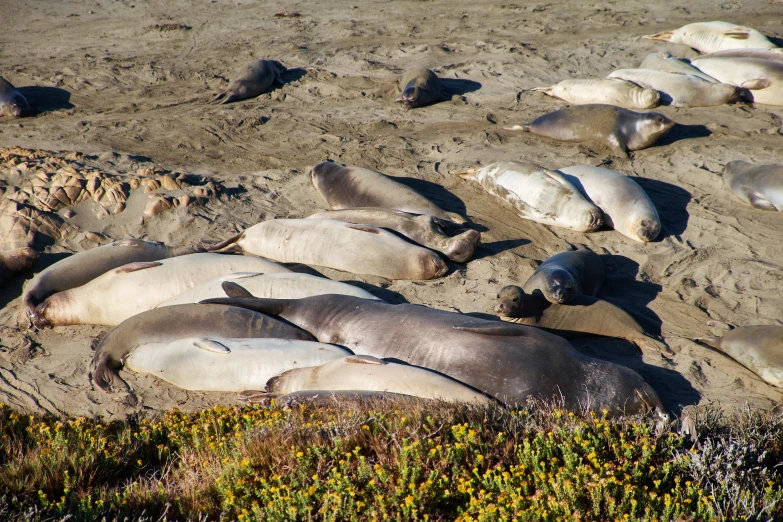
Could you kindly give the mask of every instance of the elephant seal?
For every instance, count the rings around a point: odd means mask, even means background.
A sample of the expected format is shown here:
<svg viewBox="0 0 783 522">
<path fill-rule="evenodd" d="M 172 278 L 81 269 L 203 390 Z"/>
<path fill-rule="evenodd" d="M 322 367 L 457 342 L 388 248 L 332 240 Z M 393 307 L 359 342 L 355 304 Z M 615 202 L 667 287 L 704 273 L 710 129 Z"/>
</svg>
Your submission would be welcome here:
<svg viewBox="0 0 783 522">
<path fill-rule="evenodd" d="M 655 240 L 661 232 L 661 220 L 653 203 L 641 187 L 631 179 L 620 172 L 599 167 L 583 166 L 572 166 L 557 170 L 590 201 L 598 206 L 603 212 L 603 221 L 605 225 L 636 241 L 647 242 Z"/>
<path fill-rule="evenodd" d="M 683 44 L 693 48 L 702 53 L 709 53 L 724 50 L 743 48 L 778 48 L 775 44 L 770 41 L 760 32 L 751 28 L 721 21 L 712 21 L 687 24 L 675 30 L 649 35 L 642 36 L 643 39 L 655 40 L 667 42 Z"/>
<path fill-rule="evenodd" d="M 234 338 L 269 338 L 314 341 L 313 336 L 297 327 L 262 314 L 242 308 L 218 305 L 209 306 L 188 304 L 146 311 L 127 319 L 108 332 L 98 345 L 91 363 L 92 378 L 97 386 L 106 392 L 113 388 L 129 391 L 130 387 L 115 373 L 122 367 L 127 356 L 138 346 L 149 343 L 167 343 L 181 338 L 198 336 Z M 194 376 L 193 378 L 205 379 L 209 376 Z"/>
<path fill-rule="evenodd" d="M 152 262 L 164 259 L 199 252 L 199 248 L 170 248 L 161 243 L 151 242 L 135 239 L 124 239 L 72 255 L 55 263 L 36 275 L 25 288 L 22 298 L 22 313 L 34 327 L 42 328 L 45 324 L 40 318 L 36 309 L 45 299 L 54 294 L 81 286 L 109 271 L 133 262 Z"/>
<path fill-rule="evenodd" d="M 314 367 L 292 369 L 270 379 L 265 386 L 268 393 L 284 394 L 305 390 L 357 390 L 398 393 L 428 399 L 437 399 L 483 405 L 490 403 L 490 398 L 455 380 L 423 368 L 390 362 L 366 355 L 351 355 Z"/>
<path fill-rule="evenodd" d="M 596 296 L 603 284 L 605 277 L 605 268 L 600 256 L 583 245 L 576 249 L 556 254 L 544 261 L 539 266 L 523 285 L 524 292 L 534 295 L 540 295 L 551 303 L 568 304 L 574 295 Z"/>
<path fill-rule="evenodd" d="M 424 106 L 441 101 L 446 99 L 440 80 L 434 72 L 426 68 L 420 68 L 409 71 L 398 78 L 399 87 L 402 91 L 400 95 L 395 99 L 395 102 L 400 102 L 408 108 L 414 108 Z"/>
<path fill-rule="evenodd" d="M 333 345 L 309 341 L 261 338 L 225 338 L 213 336 L 184 338 L 165 342 L 151 342 L 137 345 L 124 359 L 125 368 L 134 372 L 152 374 L 180 388 L 197 391 L 240 392 L 265 386 L 267 381 L 284 372 L 297 368 L 319 366 L 352 355 L 349 350 Z"/>
<path fill-rule="evenodd" d="M 57 326 L 79 324 L 98 324 L 114 326 L 134 315 L 154 308 L 159 304 L 207 280 L 232 272 L 289 272 L 287 268 L 268 260 L 253 256 L 234 256 L 211 253 L 196 253 L 150 262 L 139 262 L 127 264 L 107 272 L 81 286 L 53 294 L 36 307 L 37 324 Z"/>
<path fill-rule="evenodd" d="M 312 333 L 319 341 L 340 344 L 359 354 L 382 358 L 393 358 L 409 364 L 441 373 L 508 404 L 520 403 L 532 397 L 560 395 L 569 409 L 609 410 L 612 415 L 643 413 L 655 409 L 664 412 L 656 393 L 636 372 L 622 366 L 580 355 L 565 339 L 535 328 L 468 317 L 462 314 L 408 304 L 395 305 L 337 295 L 327 295 L 294 300 L 278 300 L 231 297 L 206 301 L 245 307 L 278 316 Z M 232 283 L 225 283 L 228 294 L 234 294 Z"/>
<path fill-rule="evenodd" d="M 573 142 L 597 141 L 612 148 L 618 154 L 628 158 L 628 152 L 642 149 L 651 146 L 674 126 L 675 122 L 656 112 L 640 113 L 610 105 L 596 104 L 587 104 L 564 108 L 541 116 L 531 122 L 506 128 L 508 130 L 520 130 L 562 141 Z"/>
<path fill-rule="evenodd" d="M 754 326 L 742 326 L 729 331 L 721 337 L 698 338 L 697 341 L 717 350 L 733 359 L 757 375 L 766 382 L 777 387 L 783 387 L 783 326 L 766 326 L 756 325 Z"/>
<path fill-rule="evenodd" d="M 494 309 L 503 321 L 538 327 L 567 338 L 590 334 L 624 339 L 639 346 L 642 350 L 673 353 L 668 346 L 646 334 L 637 321 L 622 309 L 606 301 L 585 295 L 572 295 L 567 305 L 552 303 L 534 297 L 525 293 L 523 289 L 517 286 L 510 285 L 502 288 L 497 296 L 498 303 Z"/>
<path fill-rule="evenodd" d="M 16 118 L 21 117 L 30 112 L 30 105 L 26 98 L 8 81 L 0 76 L 0 116 L 10 116 Z"/>
<path fill-rule="evenodd" d="M 520 217 L 547 225 L 567 228 L 580 232 L 587 232 L 599 229 L 603 222 L 603 215 L 600 209 L 585 199 L 574 186 L 558 173 L 528 162 L 496 162 L 479 169 L 472 169 L 457 174 L 462 178 L 478 182 L 490 194 L 506 200 L 514 206 Z"/>
<path fill-rule="evenodd" d="M 370 207 L 377 207 L 417 214 L 427 214 L 446 221 L 464 224 L 466 220 L 446 212 L 411 188 L 379 172 L 363 168 L 342 166 L 328 160 L 314 166 L 311 171 L 312 183 L 331 209 L 340 209 Z"/>
<path fill-rule="evenodd" d="M 575 104 L 604 104 L 615 105 L 630 109 L 649 109 L 657 107 L 661 102 L 659 93 L 654 89 L 646 88 L 629 81 L 614 79 L 568 79 L 560 82 L 550 87 L 540 87 L 531 89 Z"/>
<path fill-rule="evenodd" d="M 739 199 L 758 209 L 783 211 L 783 165 L 754 165 L 742 160 L 736 160 L 728 163 L 724 169 L 724 181 Z"/>
<path fill-rule="evenodd" d="M 327 219 L 275 219 L 262 222 L 227 240 L 212 247 L 211 250 L 242 251 L 265 257 L 284 263 L 300 263 L 327 267 L 357 274 L 370 274 L 391 279 L 426 280 L 445 274 L 449 270 L 444 261 L 433 251 L 417 246 L 388 231 L 368 225 L 359 225 Z"/>
<path fill-rule="evenodd" d="M 742 91 L 736 86 L 727 84 L 710 82 L 693 75 L 665 72 L 652 69 L 620 69 L 610 73 L 609 78 L 619 78 L 633 82 L 648 88 L 655 89 L 661 93 L 662 104 L 678 107 L 694 107 L 715 106 L 738 101 L 741 97 Z"/>
<path fill-rule="evenodd" d="M 650 69 L 677 74 L 682 74 L 696 76 L 706 81 L 713 83 L 720 83 L 716 79 L 704 73 L 689 63 L 677 58 L 666 52 L 650 53 L 640 64 L 639 69 Z"/>
<path fill-rule="evenodd" d="M 218 94 L 209 102 L 215 104 L 224 104 L 255 97 L 266 92 L 275 84 L 284 85 L 282 75 L 288 70 L 280 62 L 272 60 L 255 60 L 240 69 L 225 91 Z"/>
<path fill-rule="evenodd" d="M 366 224 L 392 230 L 423 246 L 440 252 L 454 262 L 464 263 L 471 259 L 480 240 L 480 232 L 473 230 L 468 230 L 452 237 L 447 236 L 444 231 L 444 227 L 449 226 L 447 222 L 426 214 L 417 215 L 401 211 L 379 208 L 356 208 L 352 209 L 319 212 L 308 217 L 308 219 L 330 219 L 358 224 Z"/>
<path fill-rule="evenodd" d="M 747 89 L 746 96 L 751 102 L 779 106 L 783 106 L 783 62 L 756 58 L 730 57 L 699 58 L 694 59 L 691 63 L 699 69 L 723 82 Z"/>
</svg>

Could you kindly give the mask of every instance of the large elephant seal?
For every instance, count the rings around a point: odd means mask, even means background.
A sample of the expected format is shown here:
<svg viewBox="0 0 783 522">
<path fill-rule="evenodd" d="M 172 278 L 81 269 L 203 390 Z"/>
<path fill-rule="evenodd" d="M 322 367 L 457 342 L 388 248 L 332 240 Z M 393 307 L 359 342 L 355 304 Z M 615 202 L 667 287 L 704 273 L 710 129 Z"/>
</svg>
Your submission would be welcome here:
<svg viewBox="0 0 783 522">
<path fill-rule="evenodd" d="M 284 372 L 298 368 L 318 366 L 352 355 L 349 350 L 333 345 L 309 341 L 261 338 L 225 338 L 212 336 L 183 338 L 167 342 L 151 342 L 137 345 L 124 359 L 125 368 L 137 373 L 152 374 L 174 385 L 184 389 L 198 391 L 239 392 L 264 387 L 268 380 Z"/>
<path fill-rule="evenodd" d="M 181 338 L 197 336 L 235 338 L 267 338 L 315 341 L 312 335 L 296 327 L 265 315 L 242 308 L 218 305 L 205 306 L 192 304 L 175 306 L 147 311 L 134 316 L 121 323 L 110 331 L 98 344 L 91 363 L 92 377 L 96 385 L 105 391 L 110 391 L 111 387 L 129 391 L 129 386 L 115 373 L 123 366 L 125 358 L 138 346 L 150 343 L 167 343 Z M 194 379 L 204 379 L 209 377 L 192 375 Z"/>
<path fill-rule="evenodd" d="M 741 326 L 726 333 L 721 337 L 698 338 L 698 341 L 723 353 L 736 361 L 757 375 L 766 382 L 777 387 L 783 387 L 783 326 L 759 326 Z"/>
<path fill-rule="evenodd" d="M 661 220 L 653 203 L 641 187 L 631 179 L 620 172 L 599 167 L 585 166 L 572 166 L 557 170 L 588 199 L 602 210 L 604 224 L 616 230 L 627 237 L 642 242 L 655 241 L 661 230 Z"/>
<path fill-rule="evenodd" d="M 775 44 L 770 41 L 760 32 L 751 28 L 721 21 L 690 23 L 675 30 L 655 34 L 642 36 L 643 39 L 655 40 L 683 44 L 693 48 L 702 53 L 710 53 L 723 50 L 742 48 L 778 48 Z"/>
<path fill-rule="evenodd" d="M 398 78 L 399 86 L 402 92 L 394 101 L 400 102 L 408 108 L 412 108 L 419 107 L 442 101 L 446 99 L 440 80 L 434 72 L 426 68 L 420 68 L 409 71 Z"/>
<path fill-rule="evenodd" d="M 22 312 L 32 325 L 41 328 L 45 323 L 40 320 L 36 309 L 45 299 L 54 294 L 81 286 L 109 271 L 130 263 L 139 262 L 152 262 L 168 258 L 198 252 L 199 248 L 170 248 L 161 243 L 151 242 L 135 239 L 125 239 L 75 254 L 59 261 L 37 274 L 25 288 L 22 298 Z"/>
<path fill-rule="evenodd" d="M 455 380 L 423 368 L 390 362 L 366 355 L 352 355 L 314 367 L 292 369 L 270 379 L 265 388 L 270 393 L 283 394 L 305 390 L 357 390 L 398 393 L 428 399 L 437 399 L 475 404 L 490 404 L 488 397 Z"/>
<path fill-rule="evenodd" d="M 574 186 L 558 173 L 528 162 L 497 162 L 478 169 L 472 169 L 457 174 L 462 178 L 477 182 L 488 192 L 511 203 L 518 212 L 519 216 L 542 224 L 567 228 L 580 232 L 594 231 L 600 228 L 603 222 L 603 215 L 600 209 L 585 199 Z"/>
<path fill-rule="evenodd" d="M 689 63 L 677 58 L 666 52 L 659 52 L 647 55 L 640 65 L 638 69 L 650 69 L 677 74 L 682 74 L 696 76 L 706 81 L 713 83 L 720 83 L 716 79 L 704 73 Z"/>
<path fill-rule="evenodd" d="M 30 105 L 26 98 L 8 81 L 0 76 L 0 116 L 22 117 L 30 112 Z"/>
<path fill-rule="evenodd" d="M 379 172 L 364 168 L 343 166 L 327 160 L 314 166 L 310 172 L 313 184 L 323 198 L 332 209 L 375 207 L 397 210 L 410 213 L 430 215 L 443 220 L 456 222 L 461 224 L 466 221 L 462 218 L 451 215 L 408 186 L 398 182 Z"/>
<path fill-rule="evenodd" d="M 377 208 L 356 208 L 350 209 L 319 212 L 308 217 L 308 219 L 330 219 L 358 224 L 366 224 L 392 230 L 407 237 L 418 244 L 440 252 L 455 262 L 464 263 L 471 259 L 480 240 L 480 232 L 473 230 L 468 230 L 452 237 L 447 236 L 444 229 L 449 223 L 430 215 L 424 214 L 418 215 L 396 210 Z"/>
<path fill-rule="evenodd" d="M 661 103 L 659 94 L 655 89 L 646 88 L 629 81 L 614 79 L 568 79 L 560 82 L 550 87 L 540 87 L 531 89 L 575 104 L 604 104 L 615 105 L 630 109 L 649 109 L 657 107 Z"/>
<path fill-rule="evenodd" d="M 517 286 L 510 285 L 502 288 L 497 295 L 497 304 L 494 309 L 503 321 L 538 327 L 567 338 L 576 337 L 588 334 L 620 338 L 635 344 L 644 350 L 656 352 L 672 352 L 667 346 L 648 335 L 633 317 L 623 310 L 607 301 L 584 295 L 572 295 L 567 305 L 548 302 L 525 293 L 523 289 Z"/>
<path fill-rule="evenodd" d="M 551 303 L 568 304 L 574 295 L 596 296 L 603 284 L 605 277 L 605 268 L 600 256 L 583 246 L 573 250 L 559 253 L 552 256 L 543 262 L 539 266 L 523 285 L 524 292 L 535 296 L 540 295 Z"/>
<path fill-rule="evenodd" d="M 722 57 L 704 58 L 700 57 L 692 60 L 692 64 L 701 70 L 723 82 L 747 89 L 746 97 L 755 103 L 783 106 L 783 62 L 756 58 L 730 57 Z"/>
<path fill-rule="evenodd" d="M 268 260 L 253 256 L 235 256 L 211 253 L 197 253 L 149 262 L 130 263 L 109 271 L 81 286 L 53 294 L 36 308 L 37 324 L 44 325 L 100 324 L 114 326 L 134 315 L 154 308 L 159 304 L 206 281 L 221 275 L 236 272 L 290 272 L 287 268 Z"/>
<path fill-rule="evenodd" d="M 285 263 L 300 263 L 327 267 L 357 274 L 370 274 L 391 279 L 426 280 L 446 274 L 448 268 L 444 261 L 434 252 L 411 243 L 388 231 L 368 225 L 359 225 L 327 219 L 274 219 L 262 222 L 227 240 L 214 246 L 212 250 L 227 249 L 233 251 L 238 250 Z"/>
<path fill-rule="evenodd" d="M 677 73 L 672 73 L 651 69 L 638 69 L 621 69 L 613 71 L 608 77 L 624 79 L 645 87 L 657 90 L 661 93 L 661 104 L 679 107 L 694 107 L 715 106 L 735 102 L 741 99 L 742 91 L 736 86 L 722 83 L 710 82 L 696 76 Z"/>
<path fill-rule="evenodd" d="M 207 301 L 246 307 L 278 316 L 312 333 L 319 341 L 340 344 L 359 354 L 382 358 L 392 358 L 446 375 L 506 403 L 520 403 L 531 397 L 562 397 L 569 409 L 609 410 L 613 415 L 641 413 L 654 409 L 663 410 L 655 392 L 636 372 L 615 364 L 580 355 L 565 339 L 535 328 L 468 317 L 461 314 L 410 304 L 393 305 L 346 296 L 328 295 L 295 300 L 277 300 L 238 298 L 211 299 Z M 233 293 L 232 284 L 226 283 L 228 294 Z"/>
<path fill-rule="evenodd" d="M 764 210 L 783 210 L 783 165 L 755 165 L 739 159 L 728 163 L 724 169 L 724 181 L 738 198 L 751 206 Z"/>
<path fill-rule="evenodd" d="M 281 76 L 288 70 L 281 63 L 273 60 L 255 60 L 240 69 L 225 91 L 220 93 L 209 102 L 223 104 L 255 97 L 266 92 L 275 84 L 285 84 Z"/>
<path fill-rule="evenodd" d="M 520 130 L 562 141 L 577 142 L 595 141 L 611 147 L 617 154 L 627 157 L 628 152 L 643 149 L 652 145 L 676 124 L 661 113 L 640 113 L 610 105 L 596 104 L 588 104 L 564 108 L 541 116 L 529 123 L 507 127 L 508 130 Z"/>
</svg>

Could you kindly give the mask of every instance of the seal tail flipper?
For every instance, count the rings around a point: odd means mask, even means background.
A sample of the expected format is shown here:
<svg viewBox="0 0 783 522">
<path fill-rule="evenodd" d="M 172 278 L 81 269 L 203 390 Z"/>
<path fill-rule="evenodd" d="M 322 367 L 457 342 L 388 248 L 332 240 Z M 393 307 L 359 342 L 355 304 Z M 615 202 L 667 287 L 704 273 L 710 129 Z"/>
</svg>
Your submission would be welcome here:
<svg viewBox="0 0 783 522">
<path fill-rule="evenodd" d="M 667 42 L 670 42 L 673 35 L 673 31 L 666 31 L 668 32 L 663 32 L 650 35 L 645 35 L 641 37 L 642 39 L 655 40 Z"/>
<path fill-rule="evenodd" d="M 525 123 L 514 125 L 510 127 L 504 127 L 505 130 L 520 131 L 526 132 L 530 132 L 531 128 L 531 123 L 527 122 L 529 123 Z"/>
<path fill-rule="evenodd" d="M 446 215 L 450 218 L 452 222 L 461 225 L 467 225 L 471 223 L 468 219 L 456 213 L 452 212 L 444 211 Z"/>
<path fill-rule="evenodd" d="M 672 355 L 676 353 L 665 343 L 655 339 L 647 335 L 643 335 L 631 341 L 644 351 L 658 352 Z"/>
<path fill-rule="evenodd" d="M 214 245 L 207 247 L 206 250 L 208 252 L 214 252 L 219 250 L 223 250 L 225 252 L 241 252 L 242 250 L 239 245 L 234 245 L 243 237 L 244 231 Z M 236 247 L 240 250 L 235 250 Z"/>
<path fill-rule="evenodd" d="M 768 210 L 773 211 L 778 210 L 773 203 L 770 202 L 764 195 L 757 192 L 753 192 L 749 198 L 751 203 L 753 207 L 764 210 Z"/>
<path fill-rule="evenodd" d="M 742 83 L 739 87 L 750 90 L 759 90 L 764 89 L 769 87 L 772 83 L 769 79 L 761 78 L 756 79 L 748 80 Z"/>
<path fill-rule="evenodd" d="M 241 392 L 237 395 L 237 399 L 242 402 L 249 404 L 265 404 L 278 396 L 278 394 L 257 390 L 248 390 Z"/>
<path fill-rule="evenodd" d="M 456 172 L 456 175 L 463 179 L 473 181 L 477 181 L 476 175 L 480 170 L 480 168 L 472 168 L 462 171 Z"/>
<path fill-rule="evenodd" d="M 719 337 L 706 337 L 702 338 L 692 338 L 695 342 L 706 345 L 717 350 L 722 351 L 720 346 L 720 342 L 721 338 Z"/>
<path fill-rule="evenodd" d="M 217 104 L 221 103 L 221 100 L 227 96 L 227 92 L 222 92 L 218 94 L 207 103 L 213 104 Z"/>
<path fill-rule="evenodd" d="M 553 88 L 555 87 L 536 87 L 528 90 L 532 91 L 541 92 L 550 96 L 553 96 Z"/>
<path fill-rule="evenodd" d="M 246 289 L 240 285 L 234 282 L 228 281 L 224 281 L 221 285 L 223 290 L 229 298 L 256 298 L 253 294 Z"/>
<path fill-rule="evenodd" d="M 130 385 L 120 378 L 116 371 L 121 367 L 121 363 L 117 368 L 112 368 L 112 362 L 108 356 L 104 356 L 99 358 L 98 362 L 94 364 L 94 368 L 91 375 L 94 383 L 105 392 L 110 393 L 115 389 L 129 393 L 133 392 Z"/>
</svg>

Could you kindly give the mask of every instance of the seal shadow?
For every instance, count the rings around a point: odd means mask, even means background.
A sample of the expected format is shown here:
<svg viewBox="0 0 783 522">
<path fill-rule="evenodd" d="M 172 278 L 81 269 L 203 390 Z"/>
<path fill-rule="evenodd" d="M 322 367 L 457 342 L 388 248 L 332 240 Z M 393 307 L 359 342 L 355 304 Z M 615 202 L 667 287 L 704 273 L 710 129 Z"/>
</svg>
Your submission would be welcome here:
<svg viewBox="0 0 783 522">
<path fill-rule="evenodd" d="M 286 84 L 297 81 L 304 77 L 307 73 L 306 69 L 298 67 L 294 68 L 290 68 L 283 74 L 281 76 L 283 80 Z"/>
<path fill-rule="evenodd" d="M 409 304 L 406 298 L 401 294 L 395 291 L 385 288 L 373 285 L 362 281 L 351 280 L 349 281 L 342 281 L 342 282 L 362 289 L 385 301 L 390 304 Z"/>
<path fill-rule="evenodd" d="M 689 217 L 687 206 L 692 198 L 692 194 L 686 190 L 676 185 L 658 180 L 631 176 L 632 180 L 639 184 L 654 204 L 661 220 L 662 230 L 656 241 L 660 241 L 669 236 L 680 236 L 687 228 Z"/>
<path fill-rule="evenodd" d="M 65 109 L 70 109 L 74 107 L 70 102 L 71 93 L 61 88 L 40 86 L 29 86 L 16 89 L 29 101 L 31 109 L 29 115 L 34 116 L 45 113 Z"/>
<path fill-rule="evenodd" d="M 490 243 L 481 242 L 476 249 L 473 258 L 470 260 L 478 260 L 489 257 L 504 251 L 529 244 L 531 241 L 527 239 L 517 239 L 503 240 Z"/>
<path fill-rule="evenodd" d="M 0 309 L 7 307 L 13 300 L 22 296 L 25 283 L 29 278 L 31 280 L 34 274 L 40 272 L 57 262 L 71 255 L 70 253 L 57 253 L 55 254 L 40 254 L 38 258 L 33 264 L 31 270 L 17 274 L 0 288 Z M 35 242 L 37 247 L 39 242 Z"/>
<path fill-rule="evenodd" d="M 481 83 L 472 80 L 462 79 L 458 79 L 440 78 L 440 82 L 445 95 L 450 96 L 457 95 L 461 96 L 468 93 L 477 91 L 482 87 Z"/>
<path fill-rule="evenodd" d="M 386 175 L 391 179 L 409 187 L 416 191 L 443 209 L 450 212 L 454 212 L 462 216 L 466 216 L 467 209 L 465 203 L 458 197 L 439 184 L 421 179 L 409 177 L 401 177 Z"/>
<path fill-rule="evenodd" d="M 637 320 L 647 333 L 660 336 L 661 332 L 662 322 L 658 315 L 647 307 L 662 290 L 662 286 L 655 283 L 635 280 L 639 270 L 638 263 L 624 256 L 616 255 L 600 255 L 604 264 L 606 272 L 606 278 L 599 292 L 598 297 L 619 307 L 631 315 Z"/>
<path fill-rule="evenodd" d="M 669 145 L 677 141 L 694 138 L 708 137 L 713 133 L 704 125 L 691 125 L 675 123 L 674 127 L 667 133 L 656 141 L 652 146 L 655 147 Z"/>
</svg>

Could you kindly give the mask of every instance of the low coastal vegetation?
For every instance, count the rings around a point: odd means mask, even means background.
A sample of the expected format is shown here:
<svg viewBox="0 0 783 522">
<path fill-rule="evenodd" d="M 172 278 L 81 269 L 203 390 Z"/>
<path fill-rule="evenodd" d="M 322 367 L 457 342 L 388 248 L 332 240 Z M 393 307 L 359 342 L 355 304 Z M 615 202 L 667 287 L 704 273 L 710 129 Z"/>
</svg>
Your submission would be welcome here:
<svg viewBox="0 0 783 522">
<path fill-rule="evenodd" d="M 389 402 L 343 402 L 322 408 L 310 405 L 222 407 L 191 413 L 174 410 L 153 419 L 131 418 L 124 421 L 55 418 L 22 414 L 3 404 L 0 410 L 0 520 L 455 520 L 466 521 L 529 520 L 661 521 L 670 520 L 782 520 L 783 512 L 783 415 L 747 409 L 725 415 L 709 409 L 686 421 L 657 426 L 655 419 L 609 419 L 600 413 L 574 414 L 550 405 L 531 402 L 525 410 L 510 411 L 494 407 L 480 408 L 412 400 Z M 685 423 L 692 434 L 681 434 Z"/>
</svg>

